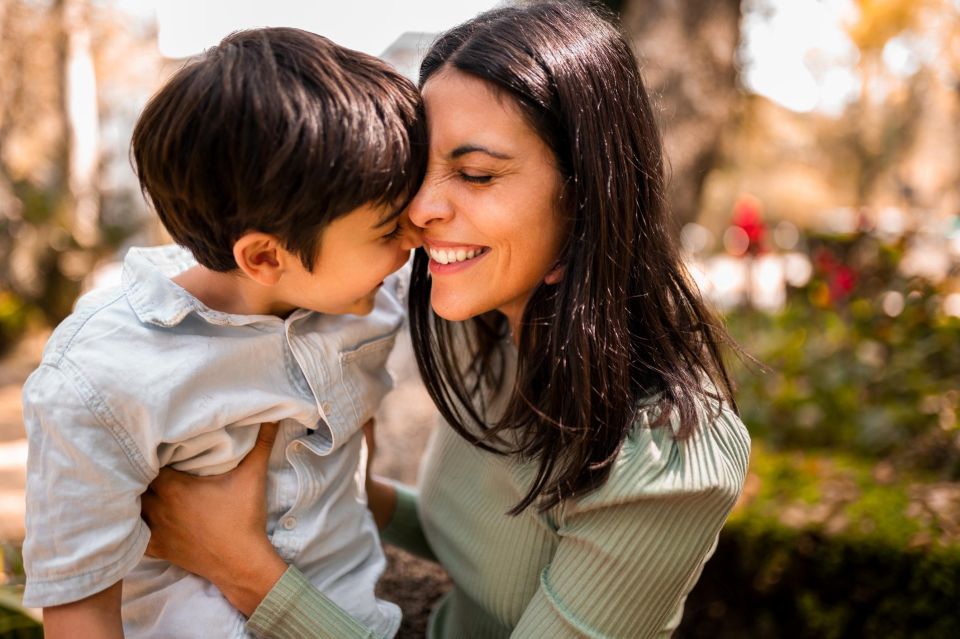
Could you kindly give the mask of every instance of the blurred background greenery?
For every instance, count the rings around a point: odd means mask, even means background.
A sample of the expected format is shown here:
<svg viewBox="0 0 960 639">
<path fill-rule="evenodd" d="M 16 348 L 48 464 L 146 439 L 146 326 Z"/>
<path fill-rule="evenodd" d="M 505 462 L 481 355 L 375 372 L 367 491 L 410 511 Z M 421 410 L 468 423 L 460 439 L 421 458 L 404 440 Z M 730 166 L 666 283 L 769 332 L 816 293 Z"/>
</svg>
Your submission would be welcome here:
<svg viewBox="0 0 960 639">
<path fill-rule="evenodd" d="M 627 0 L 606 2 L 622 16 L 661 116 L 671 171 L 670 198 L 693 277 L 722 312 L 733 334 L 759 364 L 735 360 L 738 402 L 755 441 L 751 472 L 740 503 L 690 601 L 679 637 L 960 637 L 960 633 L 960 327 L 960 0 Z M 164 236 L 142 201 L 127 160 L 130 129 L 145 100 L 182 60 L 236 27 L 284 23 L 311 29 L 385 57 L 410 74 L 433 34 L 494 3 L 365 2 L 306 7 L 306 3 L 198 3 L 119 0 L 0 0 L 0 504 L 1 540 L 0 637 L 32 636 L 37 613 L 18 609 L 24 444 L 16 397 L 46 335 L 68 312 L 81 290 L 116 280 L 116 262 L 129 245 L 164 242 Z"/>
</svg>

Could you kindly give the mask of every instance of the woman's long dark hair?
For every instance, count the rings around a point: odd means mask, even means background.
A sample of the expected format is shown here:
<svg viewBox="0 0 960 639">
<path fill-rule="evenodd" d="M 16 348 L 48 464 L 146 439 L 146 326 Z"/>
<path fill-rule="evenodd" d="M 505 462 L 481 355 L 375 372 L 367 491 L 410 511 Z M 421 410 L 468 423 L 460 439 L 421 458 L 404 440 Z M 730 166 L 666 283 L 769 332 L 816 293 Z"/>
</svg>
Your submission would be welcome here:
<svg viewBox="0 0 960 639">
<path fill-rule="evenodd" d="M 727 334 L 703 302 L 683 266 L 664 201 L 664 169 L 660 138 L 634 56 L 618 29 L 595 9 L 573 3 L 547 2 L 490 11 L 440 36 L 421 65 L 420 87 L 441 68 L 450 67 L 484 80 L 514 101 L 555 155 L 565 186 L 559 207 L 568 220 L 569 235 L 559 258 L 564 274 L 559 284 L 541 284 L 533 291 L 520 324 L 516 380 L 511 390 L 504 387 L 503 339 L 507 331 L 505 317 L 495 313 L 473 319 L 467 332 L 431 312 L 428 259 L 422 248 L 416 252 L 409 310 L 414 348 L 429 393 L 450 425 L 472 444 L 491 451 L 536 461 L 539 469 L 526 495 L 510 512 L 517 515 L 536 501 L 541 511 L 602 486 L 642 404 L 651 400 L 659 411 L 654 428 L 678 419 L 677 438 L 690 437 L 703 419 L 699 407 L 725 402 L 735 410 L 731 384 L 720 351 Z M 488 420 L 484 386 L 508 393 L 505 412 L 493 424 Z M 457 334 L 467 334 L 467 361 L 462 360 L 464 342 Z"/>
</svg>

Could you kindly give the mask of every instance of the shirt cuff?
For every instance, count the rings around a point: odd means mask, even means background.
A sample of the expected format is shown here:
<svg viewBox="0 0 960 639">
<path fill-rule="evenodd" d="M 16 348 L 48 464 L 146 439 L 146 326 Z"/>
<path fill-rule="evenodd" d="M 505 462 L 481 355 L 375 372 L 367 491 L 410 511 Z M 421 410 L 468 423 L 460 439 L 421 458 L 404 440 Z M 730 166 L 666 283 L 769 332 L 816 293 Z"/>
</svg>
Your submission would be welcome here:
<svg viewBox="0 0 960 639">
<path fill-rule="evenodd" d="M 259 605 L 246 623 L 247 630 L 259 637 L 274 639 L 374 639 L 378 636 L 360 623 L 318 590 L 297 568 L 290 566 Z"/>
<path fill-rule="evenodd" d="M 393 516 L 388 524 L 381 532 L 382 541 L 392 544 L 423 558 L 437 560 L 425 537 L 420 522 L 418 512 L 418 494 L 413 488 L 400 484 L 394 484 L 397 495 L 397 501 Z"/>
</svg>

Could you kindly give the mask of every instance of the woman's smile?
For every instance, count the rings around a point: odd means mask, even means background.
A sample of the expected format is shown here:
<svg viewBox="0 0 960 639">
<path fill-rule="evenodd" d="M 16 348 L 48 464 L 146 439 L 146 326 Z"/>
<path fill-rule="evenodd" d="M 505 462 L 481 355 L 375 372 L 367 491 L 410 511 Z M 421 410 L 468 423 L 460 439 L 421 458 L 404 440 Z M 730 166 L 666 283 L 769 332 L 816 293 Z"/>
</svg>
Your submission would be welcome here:
<svg viewBox="0 0 960 639">
<path fill-rule="evenodd" d="M 481 258 L 489 254 L 491 248 L 477 245 L 429 240 L 424 240 L 424 247 L 430 258 L 430 270 L 431 274 L 440 276 L 447 275 L 463 271 L 478 263 Z"/>
</svg>

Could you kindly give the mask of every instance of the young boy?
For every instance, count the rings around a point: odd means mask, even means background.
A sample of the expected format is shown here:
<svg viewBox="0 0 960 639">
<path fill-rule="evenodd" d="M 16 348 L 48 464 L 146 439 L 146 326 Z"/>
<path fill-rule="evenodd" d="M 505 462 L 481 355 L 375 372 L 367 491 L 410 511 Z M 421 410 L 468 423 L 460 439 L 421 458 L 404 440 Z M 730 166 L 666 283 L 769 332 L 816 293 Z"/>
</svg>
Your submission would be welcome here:
<svg viewBox="0 0 960 639">
<path fill-rule="evenodd" d="M 235 33 L 175 74 L 146 107 L 133 134 L 132 153 L 142 188 L 178 246 L 130 250 L 124 262 L 121 288 L 87 294 L 49 340 L 41 364 L 24 388 L 24 412 L 29 438 L 25 605 L 44 607 L 47 637 L 247 637 L 244 618 L 210 584 L 163 561 L 142 557 L 150 534 L 140 515 L 140 496 L 163 465 L 205 476 L 233 469 L 254 444 L 261 422 L 281 422 L 271 457 L 267 501 L 269 534 L 277 551 L 329 597 L 331 627 L 356 619 L 379 635 L 392 637 L 399 624 L 399 608 L 374 597 L 374 586 L 385 565 L 374 522 L 366 509 L 360 474 L 362 427 L 391 384 L 383 365 L 404 317 L 399 270 L 415 242 L 400 226 L 400 212 L 422 179 L 425 147 L 419 95 L 413 85 L 378 59 L 342 48 L 317 35 L 293 29 L 273 28 Z"/>
</svg>

